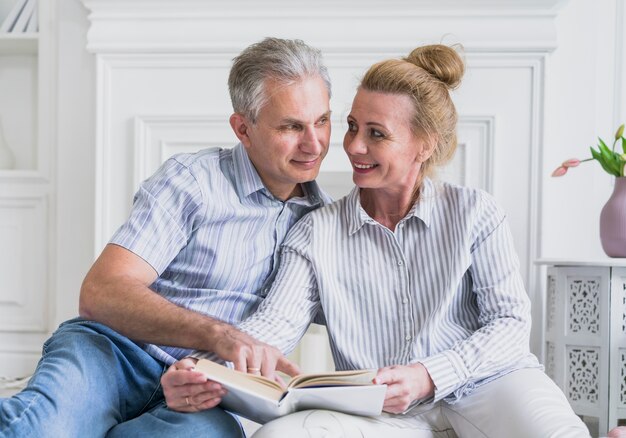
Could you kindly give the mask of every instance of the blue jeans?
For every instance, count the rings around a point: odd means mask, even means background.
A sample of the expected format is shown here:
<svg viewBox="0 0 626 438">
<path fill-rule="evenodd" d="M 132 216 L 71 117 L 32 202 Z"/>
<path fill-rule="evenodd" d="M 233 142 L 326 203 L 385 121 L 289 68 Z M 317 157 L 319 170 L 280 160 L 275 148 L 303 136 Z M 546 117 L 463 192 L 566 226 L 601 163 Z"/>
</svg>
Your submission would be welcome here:
<svg viewBox="0 0 626 438">
<path fill-rule="evenodd" d="M 219 407 L 198 413 L 179 413 L 166 408 L 160 385 L 160 378 L 166 366 L 149 355 L 129 339 L 101 324 L 79 319 L 75 319 L 62 324 L 44 345 L 42 357 L 32 378 L 23 391 L 8 399 L 0 399 L 0 438 L 49 437 L 161 437 L 192 436 L 238 438 L 245 436 L 237 419 Z"/>
</svg>

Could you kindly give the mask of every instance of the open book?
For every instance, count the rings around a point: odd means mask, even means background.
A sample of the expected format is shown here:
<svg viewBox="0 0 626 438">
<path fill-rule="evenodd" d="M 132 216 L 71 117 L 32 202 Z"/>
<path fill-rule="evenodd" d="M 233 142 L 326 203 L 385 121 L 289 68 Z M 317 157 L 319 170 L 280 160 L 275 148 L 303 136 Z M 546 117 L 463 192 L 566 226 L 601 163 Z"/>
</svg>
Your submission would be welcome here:
<svg viewBox="0 0 626 438">
<path fill-rule="evenodd" d="M 207 378 L 218 382 L 229 391 L 222 399 L 221 407 L 259 423 L 265 423 L 275 418 L 297 411 L 309 409 L 325 409 L 366 416 L 380 415 L 386 393 L 386 385 L 374 385 L 372 381 L 376 374 L 375 370 L 342 371 L 317 374 L 300 375 L 291 379 L 285 390 L 277 383 L 262 376 L 242 373 L 205 359 L 200 359 L 196 365 L 195 369 L 205 374 Z"/>
</svg>

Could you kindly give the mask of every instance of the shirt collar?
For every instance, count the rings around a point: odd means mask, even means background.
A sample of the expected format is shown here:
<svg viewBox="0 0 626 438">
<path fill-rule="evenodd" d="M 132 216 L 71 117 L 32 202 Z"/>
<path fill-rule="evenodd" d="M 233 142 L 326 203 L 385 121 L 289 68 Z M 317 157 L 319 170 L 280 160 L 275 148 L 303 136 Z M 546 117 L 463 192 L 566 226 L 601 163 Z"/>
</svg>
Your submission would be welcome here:
<svg viewBox="0 0 626 438">
<path fill-rule="evenodd" d="M 249 195 L 265 188 L 265 187 L 261 179 L 249 158 L 243 145 L 240 143 L 234 147 L 232 155 L 233 157 L 234 175 L 236 183 L 235 186 L 238 195 L 240 199 L 246 198 Z"/>
<path fill-rule="evenodd" d="M 428 227 L 430 227 L 432 216 L 432 212 L 434 205 L 436 194 L 436 188 L 434 183 L 428 178 L 424 178 L 421 186 L 418 200 L 414 205 L 407 216 L 415 217 L 419 219 Z"/>
<path fill-rule="evenodd" d="M 436 191 L 433 182 L 428 178 L 424 178 L 420 190 L 420 194 L 418 200 L 412 207 L 406 217 L 401 220 L 404 221 L 414 217 L 421 220 L 428 228 L 430 226 L 435 194 Z M 359 188 L 355 186 L 350 193 L 347 200 L 348 210 L 348 231 L 350 236 L 355 233 L 367 223 L 375 225 L 381 225 L 371 218 L 363 208 L 360 203 Z"/>
<path fill-rule="evenodd" d="M 233 148 L 233 161 L 235 182 L 235 188 L 240 199 L 246 198 L 253 193 L 260 191 L 264 191 L 268 196 L 274 197 L 264 185 L 256 169 L 251 161 L 243 144 L 240 143 Z M 301 184 L 305 193 L 303 198 L 293 198 L 285 201 L 316 208 L 331 202 L 330 198 L 324 193 L 320 189 L 316 181 L 312 181 Z"/>
</svg>

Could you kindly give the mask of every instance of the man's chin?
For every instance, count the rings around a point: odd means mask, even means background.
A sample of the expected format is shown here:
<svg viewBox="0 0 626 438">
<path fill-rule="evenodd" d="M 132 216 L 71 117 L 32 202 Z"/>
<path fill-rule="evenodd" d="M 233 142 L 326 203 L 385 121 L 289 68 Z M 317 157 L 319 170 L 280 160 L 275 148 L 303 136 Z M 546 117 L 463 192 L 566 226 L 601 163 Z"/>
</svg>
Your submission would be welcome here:
<svg viewBox="0 0 626 438">
<path fill-rule="evenodd" d="M 309 182 L 314 180 L 318 177 L 319 173 L 319 168 L 317 169 L 313 169 L 306 171 L 301 171 L 297 172 L 297 176 L 295 179 L 301 183 Z"/>
</svg>

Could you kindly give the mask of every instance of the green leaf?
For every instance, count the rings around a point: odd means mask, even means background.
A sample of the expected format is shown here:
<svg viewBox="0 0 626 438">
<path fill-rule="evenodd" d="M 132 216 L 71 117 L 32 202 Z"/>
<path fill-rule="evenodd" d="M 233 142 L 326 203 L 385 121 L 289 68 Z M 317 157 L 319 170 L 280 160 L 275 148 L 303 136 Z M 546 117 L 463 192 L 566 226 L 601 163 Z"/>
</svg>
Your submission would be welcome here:
<svg viewBox="0 0 626 438">
<path fill-rule="evenodd" d="M 622 148 L 624 153 L 626 153 L 626 138 L 623 137 L 621 138 L 622 142 Z"/>
<path fill-rule="evenodd" d="M 617 176 L 621 173 L 621 169 L 619 165 L 618 155 L 611 151 L 601 139 L 599 139 L 599 147 L 602 159 L 602 163 L 607 167 L 611 169 L 610 173 Z"/>
<path fill-rule="evenodd" d="M 605 162 L 605 159 L 603 155 L 592 147 L 590 147 L 591 154 L 594 159 L 598 161 L 604 170 L 608 173 L 615 176 L 620 176 L 620 170 L 616 168 Z"/>
</svg>

